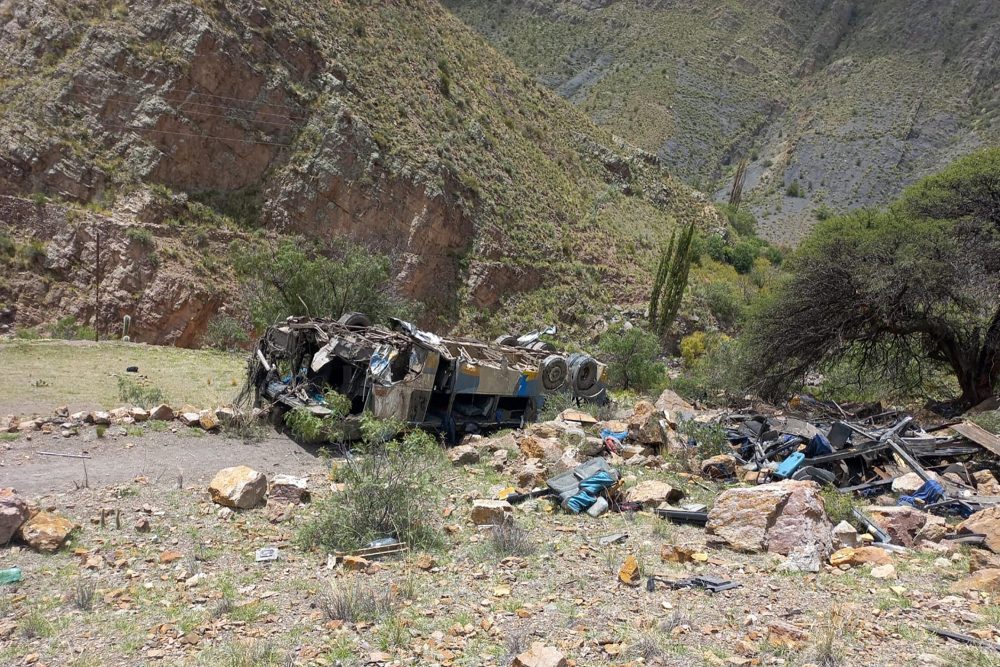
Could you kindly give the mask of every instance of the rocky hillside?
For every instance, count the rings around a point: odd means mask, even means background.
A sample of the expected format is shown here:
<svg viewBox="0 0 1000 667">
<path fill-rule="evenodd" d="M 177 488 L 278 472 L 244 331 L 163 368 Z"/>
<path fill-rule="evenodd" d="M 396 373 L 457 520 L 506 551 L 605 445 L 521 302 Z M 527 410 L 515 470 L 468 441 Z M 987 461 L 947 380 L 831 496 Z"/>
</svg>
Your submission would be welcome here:
<svg viewBox="0 0 1000 667">
<path fill-rule="evenodd" d="M 426 324 L 484 333 L 556 320 L 583 332 L 612 304 L 644 298 L 653 252 L 679 221 L 717 227 L 719 219 L 705 199 L 668 175 L 656 157 L 619 141 L 489 47 L 478 35 L 434 1 L 301 3 L 290 0 L 30 0 L 0 0 L 0 226 L 7 228 L 0 237 L 0 325 L 33 326 L 68 316 L 92 325 L 95 319 L 94 275 L 101 276 L 101 326 L 133 316 L 134 338 L 195 345 L 218 309 L 233 309 L 235 289 L 227 264 L 227 242 L 234 238 L 272 239 L 289 233 L 318 238 L 344 234 L 373 245 L 394 258 L 399 291 L 426 303 Z"/>
<path fill-rule="evenodd" d="M 600 125 L 657 154 L 678 175 L 722 200 L 727 199 L 737 163 L 749 159 L 744 194 L 761 220 L 762 233 L 775 242 L 794 241 L 819 217 L 833 211 L 887 202 L 908 183 L 937 170 L 956 157 L 1000 137 L 1000 4 L 992 0 L 765 0 L 507 0 L 445 0 L 448 6 L 539 80 L 575 104 Z"/>
</svg>

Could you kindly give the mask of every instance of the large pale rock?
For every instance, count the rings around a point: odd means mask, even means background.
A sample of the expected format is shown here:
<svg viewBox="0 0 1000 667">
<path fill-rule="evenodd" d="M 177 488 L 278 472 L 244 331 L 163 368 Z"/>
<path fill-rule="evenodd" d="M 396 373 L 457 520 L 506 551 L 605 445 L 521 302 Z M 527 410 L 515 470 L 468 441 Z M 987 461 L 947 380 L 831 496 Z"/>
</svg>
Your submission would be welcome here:
<svg viewBox="0 0 1000 667">
<path fill-rule="evenodd" d="M 729 479 L 735 477 L 736 471 L 736 461 L 734 457 L 726 454 L 720 454 L 707 459 L 703 460 L 701 464 L 701 470 L 702 476 L 711 479 Z"/>
<path fill-rule="evenodd" d="M 517 473 L 517 481 L 518 487 L 530 489 L 544 484 L 547 477 L 546 469 L 537 458 L 531 458 L 525 461 L 523 465 Z"/>
<path fill-rule="evenodd" d="M 854 526 L 845 521 L 842 521 L 833 528 L 832 533 L 833 546 L 835 549 L 852 548 L 859 546 L 859 538 L 858 533 Z"/>
<path fill-rule="evenodd" d="M 56 552 L 76 525 L 68 519 L 52 513 L 40 511 L 28 520 L 21 526 L 18 534 L 20 538 L 33 549 L 44 552 Z"/>
<path fill-rule="evenodd" d="M 513 513 L 513 507 L 505 500 L 478 499 L 473 501 L 473 505 L 471 513 L 471 518 L 474 524 L 479 525 L 497 525 L 505 523 L 511 520 Z"/>
<path fill-rule="evenodd" d="M 691 413 L 695 412 L 695 408 L 689 403 L 672 390 L 666 389 L 659 396 L 654 405 L 655 408 L 660 411 L 674 413 Z"/>
<path fill-rule="evenodd" d="M 985 569 L 1000 569 L 1000 559 L 997 555 L 987 551 L 979 549 L 974 549 L 970 551 L 968 568 L 970 573 Z"/>
<path fill-rule="evenodd" d="M 27 501 L 16 493 L 13 488 L 1 488 L 0 493 L 0 546 L 7 544 L 21 526 L 29 517 L 29 509 Z"/>
<path fill-rule="evenodd" d="M 261 503 L 267 491 L 267 480 L 263 474 L 246 466 L 237 466 L 220 470 L 212 480 L 209 486 L 209 491 L 213 502 L 227 507 L 239 509 L 248 509 L 256 506 Z"/>
<path fill-rule="evenodd" d="M 540 642 L 534 642 L 529 650 L 522 653 L 515 657 L 511 667 L 567 667 L 567 661 L 563 654 L 553 647 L 547 646 Z"/>
<path fill-rule="evenodd" d="M 308 490 L 308 480 L 305 478 L 300 478 L 285 474 L 279 474 L 274 476 L 271 481 L 268 495 L 270 500 L 274 500 L 296 504 L 301 503 L 308 502 L 310 498 L 310 494 Z"/>
<path fill-rule="evenodd" d="M 198 421 L 198 425 L 206 431 L 210 431 L 219 427 L 220 423 L 216 415 L 214 410 L 204 410 L 199 413 Z"/>
<path fill-rule="evenodd" d="M 479 449 L 472 445 L 462 445 L 451 448 L 447 450 L 447 456 L 453 465 L 458 466 L 473 464 L 479 463 L 481 457 Z"/>
<path fill-rule="evenodd" d="M 824 560 L 832 550 L 831 527 L 826 515 L 819 486 L 814 481 L 785 481 L 746 488 L 729 489 L 720 494 L 709 514 L 706 533 L 717 537 L 736 550 L 749 552 L 764 551 L 790 556 L 800 554 L 816 554 Z"/>
<path fill-rule="evenodd" d="M 957 529 L 959 533 L 981 533 L 986 535 L 985 544 L 993 553 L 1000 553 L 1000 505 L 986 508 L 975 513 L 958 525 Z"/>
<path fill-rule="evenodd" d="M 146 422 L 149 418 L 149 412 L 142 408 L 137 406 L 133 406 L 129 411 L 128 416 L 135 422 Z"/>
<path fill-rule="evenodd" d="M 589 457 L 594 457 L 599 455 L 604 452 L 605 448 L 604 442 L 601 438 L 594 436 L 588 436 L 579 447 L 579 452 L 582 456 Z"/>
<path fill-rule="evenodd" d="M 200 426 L 200 421 L 201 415 L 196 411 L 185 411 L 177 414 L 177 418 L 184 426 Z"/>
<path fill-rule="evenodd" d="M 1000 591 L 1000 569 L 994 568 L 987 568 L 977 570 L 961 580 L 953 584 L 949 590 L 954 593 L 962 593 L 968 591 L 974 591 L 995 592 Z"/>
<path fill-rule="evenodd" d="M 868 508 L 868 513 L 873 522 L 892 537 L 893 542 L 907 547 L 912 546 L 918 533 L 923 527 L 927 520 L 927 514 L 917 509 L 907 505 L 894 505 Z"/>
<path fill-rule="evenodd" d="M 150 412 L 150 419 L 164 421 L 170 421 L 174 419 L 174 412 L 172 408 L 165 404 L 160 404 L 152 409 Z"/>
<path fill-rule="evenodd" d="M 524 456 L 529 459 L 533 458 L 538 459 L 547 463 L 553 463 L 557 461 L 562 457 L 563 451 L 558 440 L 551 438 L 542 438 L 529 435 L 523 435 L 518 441 L 518 446 Z"/>
<path fill-rule="evenodd" d="M 647 401 L 640 401 L 635 406 L 632 415 L 629 419 L 628 428 L 629 438 L 636 443 L 658 447 L 666 444 L 666 432 L 668 428 L 663 413 Z"/>
<path fill-rule="evenodd" d="M 977 494 L 981 496 L 1000 496 L 1000 484 L 990 470 L 981 470 L 972 474 L 976 484 Z"/>
<path fill-rule="evenodd" d="M 891 488 L 893 492 L 907 495 L 911 495 L 920 489 L 925 482 L 916 472 L 911 472 L 895 478 L 892 483 Z M 928 471 L 928 475 L 934 480 L 940 482 L 940 477 L 932 471 Z"/>
<path fill-rule="evenodd" d="M 669 484 L 658 480 L 645 480 L 630 488 L 626 494 L 626 501 L 639 503 L 645 508 L 656 507 L 665 502 L 671 503 L 680 500 L 684 495 L 680 489 L 676 489 Z"/>
</svg>

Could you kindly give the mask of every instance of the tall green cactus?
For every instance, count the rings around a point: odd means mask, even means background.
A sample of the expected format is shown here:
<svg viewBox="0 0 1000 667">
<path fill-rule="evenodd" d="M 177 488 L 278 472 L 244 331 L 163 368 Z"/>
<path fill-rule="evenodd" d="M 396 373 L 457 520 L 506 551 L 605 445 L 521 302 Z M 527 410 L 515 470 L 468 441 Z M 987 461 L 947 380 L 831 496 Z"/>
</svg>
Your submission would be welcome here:
<svg viewBox="0 0 1000 667">
<path fill-rule="evenodd" d="M 681 233 L 679 238 L 672 234 L 669 242 L 660 256 L 654 277 L 649 310 L 649 321 L 652 329 L 661 337 L 665 334 L 677 316 L 688 280 L 691 262 L 691 248 L 695 230 L 693 221 Z"/>
</svg>

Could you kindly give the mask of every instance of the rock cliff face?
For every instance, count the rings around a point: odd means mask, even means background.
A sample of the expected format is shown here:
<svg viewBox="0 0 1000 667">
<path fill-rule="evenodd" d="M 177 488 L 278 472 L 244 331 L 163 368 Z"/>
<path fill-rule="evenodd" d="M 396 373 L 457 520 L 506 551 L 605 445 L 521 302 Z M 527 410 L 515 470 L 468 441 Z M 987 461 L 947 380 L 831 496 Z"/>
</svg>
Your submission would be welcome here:
<svg viewBox="0 0 1000 667">
<path fill-rule="evenodd" d="M 657 154 L 669 168 L 719 200 L 727 200 L 737 163 L 749 160 L 744 195 L 761 222 L 762 234 L 779 244 L 794 241 L 827 212 L 887 203 L 906 185 L 974 149 L 1000 140 L 1000 7 L 994 0 L 754 0 L 621 0 L 606 2 L 571 0 L 446 0 L 446 5 L 544 83 L 574 103 L 600 125 Z"/>
<path fill-rule="evenodd" d="M 672 179 L 653 157 L 614 139 L 520 72 L 435 2 L 414 0 L 401 3 L 300 3 L 289 0 L 0 1 L 0 196 L 0 221 L 9 252 L 10 279 L 0 282 L 5 318 L 26 327 L 70 315 L 82 322 L 115 322 L 132 315 L 134 339 L 194 345 L 219 307 L 233 302 L 235 287 L 227 268 L 226 242 L 238 237 L 268 240 L 289 234 L 318 238 L 346 234 L 393 257 L 399 291 L 425 303 L 426 324 L 489 333 L 507 326 L 535 326 L 553 318 L 581 328 L 612 301 L 643 296 L 646 265 L 677 221 L 718 225 L 716 216 L 695 193 Z M 96 232 L 101 229 L 105 266 L 101 312 L 95 308 L 93 264 Z"/>
</svg>

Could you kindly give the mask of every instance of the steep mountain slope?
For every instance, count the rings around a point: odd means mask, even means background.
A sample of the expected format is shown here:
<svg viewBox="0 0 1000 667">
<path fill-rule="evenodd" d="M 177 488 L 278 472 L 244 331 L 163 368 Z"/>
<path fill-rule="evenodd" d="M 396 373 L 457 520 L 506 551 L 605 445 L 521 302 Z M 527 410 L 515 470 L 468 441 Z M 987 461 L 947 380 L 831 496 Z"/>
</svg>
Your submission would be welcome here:
<svg viewBox="0 0 1000 667">
<path fill-rule="evenodd" d="M 317 238 L 345 234 L 371 244 L 395 258 L 398 290 L 427 304 L 426 323 L 491 333 L 505 326 L 534 326 L 552 318 L 583 330 L 612 303 L 643 298 L 653 252 L 679 221 L 718 227 L 718 217 L 704 199 L 668 175 L 653 155 L 634 149 L 594 126 L 585 116 L 517 69 L 435 1 L 302 3 L 289 0 L 0 1 L 0 177 L 0 194 L 15 197 L 0 208 L 0 221 L 11 229 L 0 297 L 6 318 L 26 326 L 67 314 L 93 323 L 97 230 L 103 230 L 101 322 L 114 322 L 131 313 L 141 339 L 193 344 L 216 309 L 232 308 L 233 284 L 226 263 L 225 241 L 236 237 L 264 239 L 291 233 Z"/>
<path fill-rule="evenodd" d="M 907 184 L 982 144 L 996 143 L 1000 135 L 1000 4 L 992 0 L 787 0 L 511 0 L 446 0 L 446 4 L 528 71 L 582 109 L 599 124 L 655 153 L 680 176 L 722 199 L 728 197 L 735 166 L 743 158 L 750 159 L 744 192 L 762 222 L 762 233 L 778 243 L 796 239 L 814 221 L 814 212 L 887 202 Z"/>
</svg>

